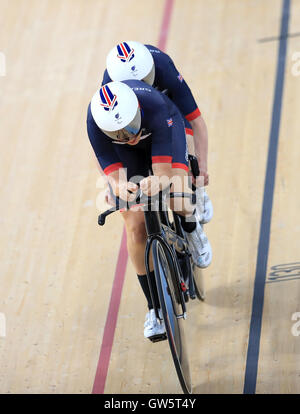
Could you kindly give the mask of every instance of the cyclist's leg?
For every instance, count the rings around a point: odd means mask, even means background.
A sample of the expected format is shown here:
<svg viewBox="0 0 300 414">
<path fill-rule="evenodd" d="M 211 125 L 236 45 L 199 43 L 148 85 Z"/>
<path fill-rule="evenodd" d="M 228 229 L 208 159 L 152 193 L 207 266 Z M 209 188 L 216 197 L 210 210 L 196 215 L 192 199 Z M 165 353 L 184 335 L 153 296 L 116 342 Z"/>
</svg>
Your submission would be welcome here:
<svg viewBox="0 0 300 414">
<path fill-rule="evenodd" d="M 148 338 L 157 335 L 162 335 L 165 331 L 164 325 L 157 323 L 152 311 L 153 307 L 159 308 L 160 305 L 158 297 L 152 261 L 152 257 L 150 254 L 149 261 L 150 273 L 149 275 L 152 288 L 153 302 L 146 273 L 145 262 L 145 250 L 147 238 L 143 211 L 135 211 L 129 210 L 121 213 L 125 225 L 127 237 L 127 248 L 129 256 L 134 267 L 140 284 L 147 301 L 149 311 L 146 316 L 146 325 L 144 331 L 144 335 Z M 151 142 L 148 141 L 139 146 L 139 148 L 119 145 L 116 148 L 120 159 L 127 171 L 127 180 L 137 183 L 143 178 L 149 175 L 149 168 L 151 164 Z"/>
<path fill-rule="evenodd" d="M 146 274 L 144 255 L 147 237 L 144 218 L 144 213 L 141 211 L 133 211 L 129 210 L 121 213 L 122 217 L 124 220 L 127 236 L 127 245 L 128 253 L 130 257 L 137 274 Z"/>
<path fill-rule="evenodd" d="M 143 211 L 133 211 L 131 210 L 120 213 L 124 220 L 127 234 L 127 246 L 129 255 L 137 273 L 138 274 L 145 274 L 146 272 L 144 261 L 144 254 L 147 236 L 145 226 Z M 137 184 L 138 182 L 149 174 L 150 157 L 147 157 L 150 145 L 145 142 L 138 147 L 132 146 L 129 148 L 125 145 L 115 144 L 115 150 L 127 173 L 127 180 Z"/>
</svg>

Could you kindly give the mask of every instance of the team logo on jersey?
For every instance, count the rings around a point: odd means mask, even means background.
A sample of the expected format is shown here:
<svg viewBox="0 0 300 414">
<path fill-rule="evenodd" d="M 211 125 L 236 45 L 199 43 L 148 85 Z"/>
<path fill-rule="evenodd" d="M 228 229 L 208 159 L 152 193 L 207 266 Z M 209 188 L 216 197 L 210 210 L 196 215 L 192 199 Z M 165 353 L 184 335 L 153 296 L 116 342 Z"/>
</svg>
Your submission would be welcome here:
<svg viewBox="0 0 300 414">
<path fill-rule="evenodd" d="M 177 77 L 180 82 L 183 82 L 183 76 L 179 73 Z"/>
<path fill-rule="evenodd" d="M 124 42 L 123 42 L 117 45 L 118 56 L 117 54 L 117 57 L 123 62 L 127 62 L 131 61 L 134 57 L 134 49 L 129 46 L 128 43 Z"/>
<path fill-rule="evenodd" d="M 167 120 L 168 127 L 169 127 L 173 126 L 173 122 L 172 118 L 168 119 Z"/>
<path fill-rule="evenodd" d="M 112 93 L 107 84 L 100 88 L 100 95 L 101 103 L 100 103 L 104 108 L 104 110 L 109 111 L 113 110 L 117 105 L 118 104 L 117 100 L 117 96 Z"/>
</svg>

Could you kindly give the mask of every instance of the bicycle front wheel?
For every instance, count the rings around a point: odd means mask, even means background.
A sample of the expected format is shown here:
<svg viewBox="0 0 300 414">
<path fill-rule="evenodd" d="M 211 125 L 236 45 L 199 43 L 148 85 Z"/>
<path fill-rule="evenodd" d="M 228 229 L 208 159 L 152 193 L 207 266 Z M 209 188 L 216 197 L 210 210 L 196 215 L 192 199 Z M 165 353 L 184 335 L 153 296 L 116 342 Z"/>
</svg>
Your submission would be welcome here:
<svg viewBox="0 0 300 414">
<path fill-rule="evenodd" d="M 184 393 L 191 393 L 192 389 L 186 343 L 184 331 L 184 321 L 182 311 L 178 278 L 176 274 L 170 253 L 159 240 L 154 240 L 152 245 L 153 261 L 155 275 L 161 308 L 166 329 L 168 340 L 174 363 L 180 384 Z"/>
</svg>

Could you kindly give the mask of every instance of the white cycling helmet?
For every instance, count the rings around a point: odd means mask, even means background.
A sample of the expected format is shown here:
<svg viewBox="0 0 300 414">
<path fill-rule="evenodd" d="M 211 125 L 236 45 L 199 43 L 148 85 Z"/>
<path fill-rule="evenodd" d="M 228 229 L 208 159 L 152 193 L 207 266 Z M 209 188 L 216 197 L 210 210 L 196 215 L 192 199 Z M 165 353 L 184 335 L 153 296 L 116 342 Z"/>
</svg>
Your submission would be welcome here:
<svg viewBox="0 0 300 414">
<path fill-rule="evenodd" d="M 125 142 L 128 141 L 138 134 L 141 128 L 141 114 L 139 104 L 137 97 L 131 88 L 122 82 L 115 81 L 103 85 L 94 95 L 91 101 L 91 112 L 94 119 L 99 128 L 108 136 L 113 139 Z"/>
<path fill-rule="evenodd" d="M 142 80 L 152 86 L 155 76 L 155 70 L 154 61 L 152 55 L 145 45 L 139 42 L 133 41 L 127 41 L 117 44 L 109 53 L 106 60 L 107 70 L 109 75 L 112 80 L 119 81 L 131 79 Z"/>
</svg>

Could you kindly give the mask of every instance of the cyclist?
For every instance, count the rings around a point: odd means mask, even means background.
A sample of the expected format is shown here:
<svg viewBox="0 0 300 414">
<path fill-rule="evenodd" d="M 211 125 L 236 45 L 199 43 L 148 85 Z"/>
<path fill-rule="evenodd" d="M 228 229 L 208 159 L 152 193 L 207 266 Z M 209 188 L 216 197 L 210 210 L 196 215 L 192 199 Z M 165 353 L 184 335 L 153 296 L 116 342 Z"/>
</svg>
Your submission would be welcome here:
<svg viewBox="0 0 300 414">
<path fill-rule="evenodd" d="M 120 43 L 111 50 L 107 55 L 106 64 L 107 68 L 104 73 L 102 85 L 112 81 L 122 81 L 128 79 L 142 80 L 160 91 L 164 91 L 180 110 L 183 116 L 189 152 L 197 156 L 200 171 L 200 178 L 202 175 L 205 187 L 209 182 L 209 177 L 207 171 L 207 163 L 208 141 L 206 124 L 196 103 L 190 89 L 182 76 L 175 66 L 171 58 L 159 49 L 151 45 L 145 45 L 139 42 L 133 41 L 126 41 Z M 208 223 L 211 219 L 213 215 L 213 209 L 212 204 L 204 188 L 200 188 L 201 179 L 197 180 L 197 184 L 193 178 L 194 184 L 198 186 L 197 193 L 197 198 L 198 210 L 202 212 L 201 223 Z"/>
<path fill-rule="evenodd" d="M 166 187 L 170 182 L 157 184 L 156 177 L 171 179 L 172 182 L 179 178 L 185 191 L 189 191 L 185 186 L 188 173 L 188 154 L 183 119 L 177 107 L 168 97 L 141 81 L 133 80 L 129 80 L 121 82 L 115 81 L 102 86 L 94 95 L 88 107 L 87 122 L 88 135 L 98 161 L 115 195 L 126 201 L 133 201 L 138 187 L 138 181 L 143 192 L 149 195 L 157 193 L 162 187 Z M 164 333 L 166 328 L 156 320 L 148 284 L 144 260 L 144 254 L 146 242 L 146 233 L 143 211 L 133 211 L 129 210 L 121 213 L 124 220 L 127 234 L 127 246 L 129 255 L 134 266 L 143 291 L 147 299 L 149 311 L 146 316 L 144 336 L 151 339 Z M 206 267 L 211 261 L 211 248 L 196 217 L 196 210 L 192 204 L 183 203 L 178 204 L 179 199 L 175 199 L 170 207 L 180 214 L 181 222 L 191 248 L 193 260 L 197 266 Z M 155 288 L 154 305 L 159 309 L 159 301 Z M 153 267 L 150 277 L 155 287 Z M 148 175 L 151 167 L 154 175 Z"/>
</svg>

